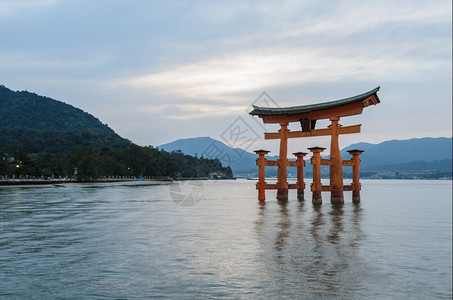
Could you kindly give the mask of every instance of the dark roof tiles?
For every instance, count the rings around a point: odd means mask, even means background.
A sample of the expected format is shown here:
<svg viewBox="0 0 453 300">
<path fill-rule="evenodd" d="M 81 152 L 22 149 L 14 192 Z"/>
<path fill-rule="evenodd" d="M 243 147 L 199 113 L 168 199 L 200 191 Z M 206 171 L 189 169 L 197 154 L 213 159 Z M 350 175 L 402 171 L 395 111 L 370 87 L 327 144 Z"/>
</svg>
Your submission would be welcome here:
<svg viewBox="0 0 453 300">
<path fill-rule="evenodd" d="M 377 86 L 377 88 L 362 94 L 347 98 L 339 100 L 307 105 L 302 106 L 286 107 L 261 107 L 253 105 L 253 111 L 250 112 L 251 115 L 288 115 L 308 113 L 315 111 L 327 109 L 345 105 L 365 100 L 367 98 L 374 95 L 379 104 L 380 101 L 377 95 L 377 91 L 381 88 Z"/>
</svg>

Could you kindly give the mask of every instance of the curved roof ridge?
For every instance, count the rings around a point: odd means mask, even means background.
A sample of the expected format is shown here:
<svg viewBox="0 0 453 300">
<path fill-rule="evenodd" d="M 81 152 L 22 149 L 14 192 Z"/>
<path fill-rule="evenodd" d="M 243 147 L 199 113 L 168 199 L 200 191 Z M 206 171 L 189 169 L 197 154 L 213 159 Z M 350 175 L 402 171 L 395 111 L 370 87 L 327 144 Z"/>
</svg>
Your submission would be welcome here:
<svg viewBox="0 0 453 300">
<path fill-rule="evenodd" d="M 261 107 L 252 105 L 253 109 L 250 113 L 252 115 L 277 115 L 292 114 L 307 113 L 311 111 L 321 110 L 335 107 L 357 102 L 362 101 L 371 96 L 375 96 L 377 103 L 381 103 L 377 95 L 377 91 L 379 91 L 380 87 L 379 85 L 377 88 L 361 94 L 343 99 L 325 102 L 300 106 L 286 107 Z"/>
</svg>

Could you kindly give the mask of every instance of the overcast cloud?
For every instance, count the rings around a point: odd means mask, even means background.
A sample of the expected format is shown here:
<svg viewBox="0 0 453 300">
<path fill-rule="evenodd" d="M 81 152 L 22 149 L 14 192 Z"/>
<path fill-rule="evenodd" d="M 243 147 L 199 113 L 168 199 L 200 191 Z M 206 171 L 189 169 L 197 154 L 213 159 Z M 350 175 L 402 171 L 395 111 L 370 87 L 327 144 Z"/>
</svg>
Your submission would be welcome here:
<svg viewBox="0 0 453 300">
<path fill-rule="evenodd" d="M 221 135 L 239 116 L 261 135 L 254 147 L 277 150 L 276 142 L 262 142 L 262 128 L 246 112 L 247 107 L 265 90 L 280 106 L 302 105 L 354 96 L 380 86 L 381 104 L 365 109 L 363 114 L 341 120 L 344 125 L 362 123 L 362 133 L 340 137 L 341 146 L 362 141 L 377 143 L 386 140 L 430 136 L 451 136 L 452 76 L 452 1 L 231 1 L 43 0 L 0 1 L 0 83 L 14 90 L 27 90 L 63 101 L 93 114 L 124 137 L 143 145 L 157 145 L 186 137 L 209 136 L 221 140 Z M 289 150 L 302 150 L 313 145 L 328 146 L 329 138 L 291 140 Z"/>
</svg>

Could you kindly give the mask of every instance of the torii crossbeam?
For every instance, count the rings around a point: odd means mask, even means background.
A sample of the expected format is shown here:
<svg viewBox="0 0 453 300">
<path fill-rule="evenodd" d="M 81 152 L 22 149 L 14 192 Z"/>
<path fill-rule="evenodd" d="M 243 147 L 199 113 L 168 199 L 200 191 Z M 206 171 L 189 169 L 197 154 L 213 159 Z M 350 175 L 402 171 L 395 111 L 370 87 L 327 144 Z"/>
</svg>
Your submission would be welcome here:
<svg viewBox="0 0 453 300">
<path fill-rule="evenodd" d="M 312 163 L 319 158 L 318 168 L 321 164 L 330 166 L 330 186 L 321 186 L 320 178 L 314 178 L 321 175 L 314 169 L 314 175 L 312 188 L 313 194 L 313 203 L 318 196 L 321 200 L 321 190 L 331 191 L 331 203 L 344 202 L 343 195 L 343 179 L 342 166 L 347 165 L 355 166 L 354 172 L 358 174 L 359 154 L 364 151 L 356 150 L 351 154 L 355 157 L 350 161 L 343 163 L 340 153 L 338 138 L 340 134 L 360 133 L 361 125 L 343 126 L 339 124 L 339 118 L 354 115 L 361 114 L 364 107 L 380 103 L 377 93 L 380 86 L 370 91 L 356 96 L 339 100 L 309 105 L 282 108 L 278 107 L 262 107 L 254 106 L 250 114 L 260 117 L 264 123 L 275 123 L 280 125 L 280 131 L 273 133 L 264 133 L 265 139 L 280 139 L 279 158 L 277 162 L 270 162 L 266 165 L 278 165 L 277 185 L 259 184 L 260 189 L 277 188 L 277 199 L 282 200 L 288 199 L 288 188 L 296 188 L 288 185 L 287 178 L 287 167 L 294 165 L 287 161 L 287 139 L 316 136 L 331 136 L 330 159 L 320 159 L 320 153 L 325 149 L 317 147 L 309 148 L 313 155 Z M 316 121 L 321 119 L 328 119 L 332 122 L 327 128 L 315 129 Z M 287 126 L 292 122 L 301 122 L 301 131 L 290 131 Z M 353 183 L 352 188 L 354 198 L 354 185 L 356 190 L 356 199 L 360 188 L 357 177 L 357 182 Z M 265 149 L 257 152 L 264 159 Z M 299 190 L 304 184 L 298 182 L 297 186 L 299 195 Z M 259 195 L 264 196 L 264 191 L 260 191 Z M 258 160 L 265 164 L 266 160 Z M 260 170 L 265 169 L 260 166 Z M 265 176 L 260 174 L 260 178 Z M 315 182 L 319 181 L 319 185 Z"/>
</svg>

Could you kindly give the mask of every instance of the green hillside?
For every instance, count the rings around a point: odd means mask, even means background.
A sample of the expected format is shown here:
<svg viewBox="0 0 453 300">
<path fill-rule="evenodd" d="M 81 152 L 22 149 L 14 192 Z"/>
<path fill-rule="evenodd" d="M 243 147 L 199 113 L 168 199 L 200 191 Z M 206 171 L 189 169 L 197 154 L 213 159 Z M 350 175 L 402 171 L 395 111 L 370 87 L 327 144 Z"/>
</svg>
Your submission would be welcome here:
<svg viewBox="0 0 453 300">
<path fill-rule="evenodd" d="M 0 84 L 0 150 L 7 151 L 8 147 L 18 144 L 28 153 L 67 153 L 75 146 L 93 146 L 126 147 L 130 142 L 117 134 L 109 127 L 90 114 L 65 103 L 32 93 L 24 91 L 13 91 Z"/>
<path fill-rule="evenodd" d="M 159 150 L 151 146 L 141 147 L 120 136 L 98 119 L 90 114 L 65 103 L 25 91 L 15 92 L 0 84 L 0 184 L 2 178 L 13 178 L 52 176 L 73 177 L 76 168 L 78 179 L 92 180 L 106 176 L 139 176 L 206 177 L 214 173 L 226 177 L 232 177 L 232 170 L 228 167 L 223 167 L 219 159 L 210 159 L 198 158 L 178 152 L 171 153 Z"/>
<path fill-rule="evenodd" d="M 116 134 L 113 130 L 106 125 L 101 123 L 97 118 L 90 114 L 63 102 L 25 91 L 13 91 L 0 84 L 0 128 L 31 128 L 46 131 L 63 131 L 67 132 L 74 131 L 81 131 L 85 130 L 103 134 Z"/>
</svg>

